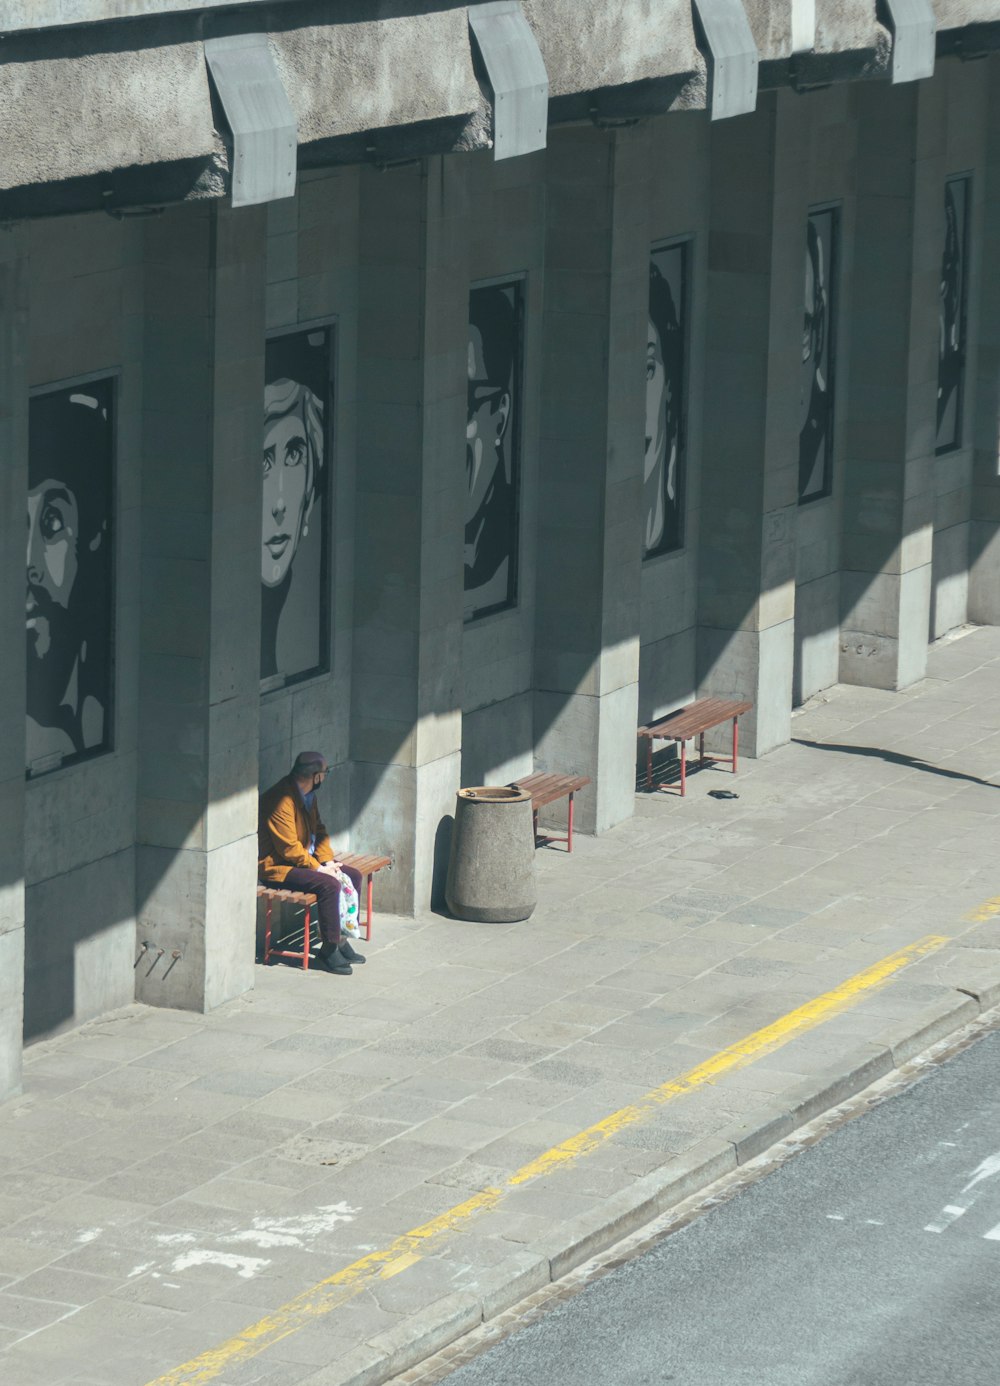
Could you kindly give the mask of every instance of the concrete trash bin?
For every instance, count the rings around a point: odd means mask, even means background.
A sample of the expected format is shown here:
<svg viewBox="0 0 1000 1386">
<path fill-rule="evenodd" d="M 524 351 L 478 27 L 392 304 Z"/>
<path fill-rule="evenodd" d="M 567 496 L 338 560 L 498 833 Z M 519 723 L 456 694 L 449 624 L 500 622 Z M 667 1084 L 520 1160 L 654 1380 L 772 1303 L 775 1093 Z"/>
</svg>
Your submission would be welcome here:
<svg viewBox="0 0 1000 1386">
<path fill-rule="evenodd" d="M 482 786 L 458 791 L 446 887 L 446 903 L 454 917 L 477 922 L 514 922 L 529 918 L 537 902 L 534 829 L 530 792 L 504 786 Z"/>
</svg>

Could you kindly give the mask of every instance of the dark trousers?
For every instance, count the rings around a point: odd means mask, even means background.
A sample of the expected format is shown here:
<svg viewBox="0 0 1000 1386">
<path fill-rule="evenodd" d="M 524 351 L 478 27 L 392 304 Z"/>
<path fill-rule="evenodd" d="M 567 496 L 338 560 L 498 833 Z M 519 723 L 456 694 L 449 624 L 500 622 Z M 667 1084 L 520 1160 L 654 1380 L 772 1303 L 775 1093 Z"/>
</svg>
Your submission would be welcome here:
<svg viewBox="0 0 1000 1386">
<path fill-rule="evenodd" d="M 304 868 L 291 868 L 281 885 L 282 889 L 311 893 L 317 896 L 318 924 L 323 943 L 335 946 L 340 943 L 340 924 L 339 901 L 341 882 L 327 872 Z M 352 881 L 360 898 L 362 875 L 352 867 L 340 866 L 340 870 Z"/>
</svg>

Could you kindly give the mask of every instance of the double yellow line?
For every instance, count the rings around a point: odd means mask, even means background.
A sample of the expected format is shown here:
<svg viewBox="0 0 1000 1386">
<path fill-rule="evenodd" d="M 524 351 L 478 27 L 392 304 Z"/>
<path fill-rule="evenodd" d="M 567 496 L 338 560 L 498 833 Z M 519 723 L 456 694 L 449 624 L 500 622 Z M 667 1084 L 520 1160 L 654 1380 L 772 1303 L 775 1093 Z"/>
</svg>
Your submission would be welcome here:
<svg viewBox="0 0 1000 1386">
<path fill-rule="evenodd" d="M 510 1191 L 585 1156 L 622 1131 L 643 1121 L 672 1100 L 711 1084 L 726 1074 L 744 1068 L 851 1007 L 912 963 L 942 947 L 950 939 L 933 934 L 889 956 L 754 1033 L 716 1053 L 712 1057 L 538 1156 L 503 1180 L 395 1239 L 388 1247 L 367 1255 L 308 1289 L 235 1336 L 156 1379 L 148 1386 L 200 1386 L 254 1357 L 342 1305 L 374 1281 L 388 1279 L 406 1270 L 469 1222 L 496 1208 Z M 997 907 L 989 913 L 1000 912 L 1000 898 L 987 904 Z"/>
</svg>

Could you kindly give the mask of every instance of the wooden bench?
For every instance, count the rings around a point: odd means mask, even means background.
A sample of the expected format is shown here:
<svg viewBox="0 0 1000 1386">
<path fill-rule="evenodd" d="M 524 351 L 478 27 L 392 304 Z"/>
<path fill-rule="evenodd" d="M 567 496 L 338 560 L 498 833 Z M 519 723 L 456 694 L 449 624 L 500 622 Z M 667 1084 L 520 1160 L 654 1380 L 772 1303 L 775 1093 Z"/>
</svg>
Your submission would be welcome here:
<svg viewBox="0 0 1000 1386">
<path fill-rule="evenodd" d="M 338 864 L 349 866 L 358 871 L 366 880 L 366 914 L 364 925 L 366 941 L 370 941 L 372 936 L 372 923 L 373 877 L 379 870 L 392 867 L 392 858 L 384 855 L 347 853 L 336 856 Z"/>
<path fill-rule="evenodd" d="M 273 956 L 301 960 L 304 971 L 309 967 L 312 910 L 317 903 L 317 895 L 307 892 L 298 892 L 258 884 L 256 898 L 266 900 L 265 944 L 264 959 L 266 965 Z M 302 949 L 280 950 L 271 947 L 272 913 L 275 902 L 285 902 L 303 906 L 304 912 Z M 366 914 L 363 922 L 359 921 L 366 941 L 371 941 L 373 914 L 373 877 L 379 870 L 392 865 L 392 859 L 385 855 L 348 853 L 335 857 L 338 864 L 352 867 L 366 878 Z"/>
<path fill-rule="evenodd" d="M 574 795 L 591 782 L 589 777 L 583 776 L 538 772 L 512 782 L 510 786 L 532 794 L 533 824 L 536 844 L 548 845 L 554 842 L 565 842 L 570 853 L 573 849 Z M 543 835 L 538 837 L 538 815 L 540 808 L 568 796 L 568 831 L 566 836 Z"/>
<path fill-rule="evenodd" d="M 737 773 L 738 757 L 738 719 L 744 713 L 753 709 L 752 702 L 704 698 L 673 712 L 651 724 L 638 728 L 638 736 L 647 740 L 646 785 L 648 790 L 653 790 L 653 746 L 657 739 L 681 744 L 680 795 L 686 794 L 686 742 L 696 736 L 699 738 L 699 768 L 709 760 L 732 764 L 732 773 Z M 732 757 L 717 756 L 706 757 L 704 747 L 705 732 L 730 720 L 732 724 Z"/>
</svg>

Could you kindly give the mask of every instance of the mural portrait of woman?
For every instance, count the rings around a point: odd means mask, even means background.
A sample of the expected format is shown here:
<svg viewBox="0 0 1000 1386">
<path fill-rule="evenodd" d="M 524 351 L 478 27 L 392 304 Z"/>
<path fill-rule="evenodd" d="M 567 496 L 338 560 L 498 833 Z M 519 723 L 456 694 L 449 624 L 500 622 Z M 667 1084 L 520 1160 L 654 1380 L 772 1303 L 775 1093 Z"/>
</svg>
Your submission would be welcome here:
<svg viewBox="0 0 1000 1386">
<path fill-rule="evenodd" d="M 645 558 L 681 548 L 683 541 L 684 469 L 683 391 L 684 387 L 687 244 L 683 243 L 652 251 L 649 272 L 649 305 L 646 356 L 646 412 L 643 499 L 644 527 L 643 544 Z"/>
<path fill-rule="evenodd" d="M 266 343 L 265 366 L 261 556 L 261 679 L 278 686 L 321 671 L 327 662 L 328 486 L 328 424 L 330 409 L 331 328 L 321 328 L 273 337 Z"/>
<path fill-rule="evenodd" d="M 29 445 L 26 570 L 27 702 L 26 766 L 30 777 L 111 748 L 113 657 L 113 522 L 114 380 L 106 378 L 33 396 L 29 404 Z"/>
<path fill-rule="evenodd" d="M 835 390 L 834 370 L 837 249 L 839 222 L 837 209 L 829 208 L 810 213 L 807 221 L 804 272 L 804 307 L 800 383 L 800 413 L 798 498 L 800 504 L 830 495 L 833 481 L 833 433 Z"/>
<path fill-rule="evenodd" d="M 468 383 L 464 565 L 465 622 L 515 605 L 517 589 L 517 550 L 520 459 L 519 455 L 521 282 L 472 288 L 470 295 L 467 359 Z"/>
<path fill-rule="evenodd" d="M 945 238 L 941 263 L 939 318 L 939 354 L 936 426 L 936 452 L 940 454 L 958 449 L 962 443 L 962 411 L 966 346 L 966 295 L 967 227 L 971 178 L 966 176 L 949 179 L 945 185 Z"/>
</svg>

